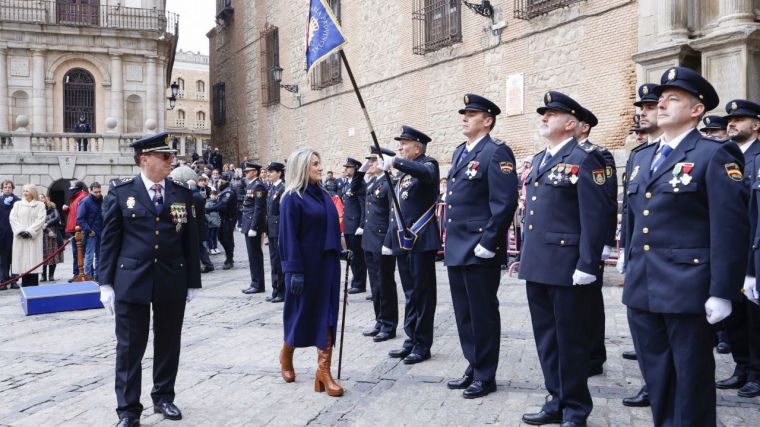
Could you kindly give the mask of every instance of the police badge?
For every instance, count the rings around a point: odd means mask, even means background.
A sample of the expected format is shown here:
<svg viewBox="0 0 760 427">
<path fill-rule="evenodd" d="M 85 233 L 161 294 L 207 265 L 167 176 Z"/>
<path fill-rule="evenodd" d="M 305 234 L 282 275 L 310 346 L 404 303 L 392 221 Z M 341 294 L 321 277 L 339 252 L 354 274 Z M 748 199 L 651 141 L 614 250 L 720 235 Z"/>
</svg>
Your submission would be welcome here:
<svg viewBox="0 0 760 427">
<path fill-rule="evenodd" d="M 134 207 L 136 202 L 134 197 L 130 195 L 126 201 L 126 207 L 129 209 L 133 209 Z"/>
</svg>

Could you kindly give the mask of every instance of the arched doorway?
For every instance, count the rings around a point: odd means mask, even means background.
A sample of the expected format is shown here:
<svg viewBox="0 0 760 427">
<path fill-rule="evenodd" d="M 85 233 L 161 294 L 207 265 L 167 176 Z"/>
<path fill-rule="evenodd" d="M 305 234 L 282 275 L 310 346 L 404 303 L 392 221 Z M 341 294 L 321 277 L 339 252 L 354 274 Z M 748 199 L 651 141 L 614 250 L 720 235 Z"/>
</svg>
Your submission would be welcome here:
<svg viewBox="0 0 760 427">
<path fill-rule="evenodd" d="M 71 185 L 71 179 L 60 179 L 53 182 L 49 187 L 47 196 L 51 201 L 55 203 L 57 209 L 61 215 L 61 219 L 65 219 L 65 212 L 63 212 L 62 208 L 64 204 L 68 204 L 70 200 L 69 189 Z"/>
<path fill-rule="evenodd" d="M 63 89 L 63 98 L 64 102 L 63 115 L 64 132 L 73 132 L 75 127 L 79 120 L 80 115 L 84 115 L 86 120 L 90 125 L 92 132 L 96 132 L 95 119 L 95 80 L 91 73 L 81 68 L 75 68 L 68 71 L 64 76 Z"/>
</svg>

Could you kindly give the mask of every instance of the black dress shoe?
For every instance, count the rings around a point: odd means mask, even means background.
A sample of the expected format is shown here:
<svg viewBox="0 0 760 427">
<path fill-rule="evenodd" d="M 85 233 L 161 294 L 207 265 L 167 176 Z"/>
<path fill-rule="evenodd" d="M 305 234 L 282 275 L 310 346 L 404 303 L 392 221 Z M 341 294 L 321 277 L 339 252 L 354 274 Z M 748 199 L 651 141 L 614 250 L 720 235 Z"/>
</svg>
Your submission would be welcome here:
<svg viewBox="0 0 760 427">
<path fill-rule="evenodd" d="M 242 290 L 242 293 L 246 294 L 250 294 L 263 293 L 265 289 L 261 289 L 250 286 L 249 288 Z"/>
<path fill-rule="evenodd" d="M 473 376 L 464 375 L 463 377 L 447 382 L 447 388 L 452 389 L 465 389 L 469 387 L 473 382 Z"/>
<path fill-rule="evenodd" d="M 269 302 L 276 303 L 280 303 L 284 302 L 284 298 L 280 296 L 276 296 Z"/>
<path fill-rule="evenodd" d="M 649 394 L 643 386 L 639 391 L 636 396 L 623 398 L 622 402 L 624 406 L 633 407 L 645 407 L 650 406 Z"/>
<path fill-rule="evenodd" d="M 140 423 L 139 418 L 125 417 L 120 419 L 116 426 L 117 427 L 133 427 L 140 426 Z"/>
<path fill-rule="evenodd" d="M 739 390 L 737 394 L 739 397 L 750 398 L 760 396 L 760 382 L 756 381 L 749 381 Z"/>
<path fill-rule="evenodd" d="M 0 291 L 4 291 L 8 289 L 8 286 L 7 285 L 3 285 L 1 286 L 0 287 Z"/>
<path fill-rule="evenodd" d="M 207 273 L 215 271 L 213 267 L 204 267 L 201 269 L 201 273 Z"/>
<path fill-rule="evenodd" d="M 271 302 L 274 297 L 275 296 L 269 295 L 271 296 L 267 296 L 265 299 L 266 302 Z"/>
<path fill-rule="evenodd" d="M 588 377 L 591 377 L 603 374 L 603 368 L 600 364 L 599 366 L 597 366 L 589 368 Z"/>
<path fill-rule="evenodd" d="M 362 332 L 362 335 L 368 337 L 373 337 L 377 335 L 380 331 L 380 329 L 375 327 L 376 328 L 373 328 L 367 329 Z"/>
<path fill-rule="evenodd" d="M 406 364 L 416 364 L 424 361 L 430 359 L 430 354 L 425 355 L 421 355 L 413 353 L 411 353 L 403 359 L 403 363 Z"/>
<path fill-rule="evenodd" d="M 356 288 L 352 287 L 348 289 L 348 294 L 356 294 L 366 292 L 366 289 Z"/>
<path fill-rule="evenodd" d="M 374 295 L 370 294 L 366 296 L 365 299 L 365 300 L 369 300 L 369 301 L 373 300 L 373 296 Z"/>
<path fill-rule="evenodd" d="M 467 399 L 471 399 L 483 397 L 487 395 L 492 392 L 496 391 L 496 385 L 494 381 L 474 380 L 470 386 L 465 389 L 463 393 L 463 397 Z"/>
<path fill-rule="evenodd" d="M 154 405 L 154 413 L 162 413 L 166 419 L 173 420 L 182 420 L 182 415 L 180 411 L 173 403 L 167 402 L 162 402 Z"/>
<path fill-rule="evenodd" d="M 19 289 L 19 284 L 16 282 L 14 282 L 10 284 L 10 289 Z"/>
<path fill-rule="evenodd" d="M 588 424 L 584 421 L 584 422 L 567 421 L 563 421 L 560 426 L 561 427 L 584 427 Z"/>
<path fill-rule="evenodd" d="M 373 337 L 373 341 L 376 342 L 381 342 L 386 341 L 392 339 L 396 337 L 396 335 L 395 331 L 389 332 L 382 331 Z"/>
<path fill-rule="evenodd" d="M 407 357 L 411 352 L 411 349 L 402 348 L 402 349 L 397 350 L 393 350 L 388 353 L 389 357 L 394 358 L 399 358 L 403 359 Z"/>
<path fill-rule="evenodd" d="M 730 377 L 726 379 L 719 381 L 715 381 L 715 387 L 719 389 L 739 389 L 743 387 L 747 383 L 747 379 L 746 377 L 734 374 Z"/>
<path fill-rule="evenodd" d="M 630 360 L 637 360 L 637 355 L 635 351 L 624 351 L 622 354 L 623 359 Z"/>
<path fill-rule="evenodd" d="M 538 413 L 524 414 L 522 417 L 522 421 L 527 424 L 534 425 L 556 424 L 560 424 L 562 421 L 562 413 L 557 413 L 551 414 L 542 410 Z"/>
<path fill-rule="evenodd" d="M 224 269 L 222 270 L 228 270 L 233 268 L 233 262 L 231 261 L 224 263 L 222 268 Z"/>
</svg>

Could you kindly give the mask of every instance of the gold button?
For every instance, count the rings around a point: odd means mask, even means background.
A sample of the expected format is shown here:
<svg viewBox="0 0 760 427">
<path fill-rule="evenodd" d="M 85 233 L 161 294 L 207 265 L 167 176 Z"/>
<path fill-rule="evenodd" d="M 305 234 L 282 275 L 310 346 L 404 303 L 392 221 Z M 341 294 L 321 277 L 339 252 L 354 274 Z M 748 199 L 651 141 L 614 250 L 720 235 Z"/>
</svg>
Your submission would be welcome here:
<svg viewBox="0 0 760 427">
<path fill-rule="evenodd" d="M 693 258 L 693 263 L 695 264 L 699 264 L 699 259 L 695 258 L 694 260 Z"/>
<path fill-rule="evenodd" d="M 156 217 L 155 221 L 156 219 L 156 222 L 160 221 L 160 217 Z"/>
<path fill-rule="evenodd" d="M 644 227 L 642 231 L 644 234 L 648 234 L 649 232 L 649 228 L 645 227 Z"/>
<path fill-rule="evenodd" d="M 182 263 L 180 263 L 180 267 L 184 267 L 184 264 Z"/>
<path fill-rule="evenodd" d="M 536 196 L 532 196 L 531 200 L 534 201 L 538 200 L 537 199 L 537 197 Z"/>
<path fill-rule="evenodd" d="M 448 221 L 450 223 L 453 221 L 449 218 Z"/>
<path fill-rule="evenodd" d="M 155 260 L 154 258 L 154 263 L 157 263 L 158 261 L 157 257 Z"/>
<path fill-rule="evenodd" d="M 532 230 L 533 229 L 533 225 L 531 223 L 528 227 L 529 230 Z"/>
<path fill-rule="evenodd" d="M 561 240 L 560 243 L 560 245 L 565 245 L 565 240 Z"/>
<path fill-rule="evenodd" d="M 451 209 L 452 207 L 452 205 L 448 205 L 448 209 Z"/>
<path fill-rule="evenodd" d="M 449 191 L 449 195 L 452 195 L 453 193 L 453 191 Z"/>
<path fill-rule="evenodd" d="M 456 180 L 456 179 L 454 176 L 452 179 L 452 182 L 455 182 Z"/>
<path fill-rule="evenodd" d="M 673 189 L 673 192 L 679 192 L 680 190 L 681 189 L 677 187 Z"/>
<path fill-rule="evenodd" d="M 644 248 L 643 246 L 644 251 L 650 251 L 651 248 L 650 245 L 646 244 L 648 245 L 644 245 Z"/>
<path fill-rule="evenodd" d="M 650 211 L 648 210 L 644 210 L 643 213 L 644 216 L 648 216 L 650 215 Z"/>
<path fill-rule="evenodd" d="M 156 236 L 160 235 L 160 231 L 156 230 L 155 233 L 155 235 L 158 235 Z"/>
<path fill-rule="evenodd" d="M 133 213 L 131 216 L 133 218 L 137 217 L 135 216 L 137 215 Z"/>
<path fill-rule="evenodd" d="M 121 263 L 120 268 L 122 268 L 123 270 L 124 266 L 123 263 L 122 265 Z"/>
<path fill-rule="evenodd" d="M 483 229 L 481 228 L 478 229 L 479 232 L 483 232 Z"/>
<path fill-rule="evenodd" d="M 539 186 L 539 182 L 535 182 L 534 185 L 534 187 L 538 187 Z"/>
<path fill-rule="evenodd" d="M 159 250 L 159 245 L 155 245 L 154 248 L 155 250 Z"/>
<path fill-rule="evenodd" d="M 530 214 L 531 216 L 535 214 L 536 213 L 532 210 L 531 209 Z"/>
<path fill-rule="evenodd" d="M 652 197 L 652 193 L 650 192 L 646 192 L 645 196 L 647 199 L 651 199 Z"/>
</svg>

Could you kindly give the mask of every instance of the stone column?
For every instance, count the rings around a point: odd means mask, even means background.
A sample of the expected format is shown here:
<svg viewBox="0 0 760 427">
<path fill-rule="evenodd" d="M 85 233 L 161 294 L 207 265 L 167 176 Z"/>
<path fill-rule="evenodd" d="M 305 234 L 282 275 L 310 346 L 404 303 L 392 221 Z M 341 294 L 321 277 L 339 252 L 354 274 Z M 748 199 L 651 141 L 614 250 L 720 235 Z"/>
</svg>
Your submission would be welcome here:
<svg viewBox="0 0 760 427">
<path fill-rule="evenodd" d="M 184 136 L 180 136 L 179 141 L 179 154 L 180 156 L 184 156 L 186 153 L 186 136 L 182 135 Z"/>
<path fill-rule="evenodd" d="M 658 3 L 658 34 L 661 42 L 686 40 L 688 37 L 688 0 L 660 0 Z"/>
<path fill-rule="evenodd" d="M 120 53 L 111 53 L 111 107 L 110 116 L 116 120 L 116 127 L 113 131 L 120 132 L 124 129 L 124 104 L 123 81 L 123 73 L 122 58 Z"/>
<path fill-rule="evenodd" d="M 147 104 L 146 115 L 146 121 L 152 119 L 158 124 L 158 115 L 157 94 L 158 90 L 156 82 L 157 71 L 156 70 L 156 56 L 147 56 L 146 97 Z"/>
<path fill-rule="evenodd" d="M 719 26 L 724 27 L 744 23 L 752 23 L 755 18 L 753 11 L 753 0 L 720 0 L 719 6 L 720 10 Z"/>
<path fill-rule="evenodd" d="M 32 49 L 33 61 L 33 74 L 32 107 L 32 128 L 33 132 L 46 132 L 46 115 L 45 82 L 45 51 L 41 49 Z"/>
<path fill-rule="evenodd" d="M 166 91 L 164 75 L 166 64 L 165 58 L 160 58 L 157 65 L 157 86 L 156 91 L 159 96 L 158 101 L 158 128 L 161 132 L 166 130 L 165 120 L 166 118 Z"/>
<path fill-rule="evenodd" d="M 0 48 L 0 132 L 5 132 L 9 131 L 9 103 L 8 92 L 7 69 L 7 49 L 3 48 Z"/>
</svg>

